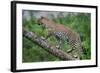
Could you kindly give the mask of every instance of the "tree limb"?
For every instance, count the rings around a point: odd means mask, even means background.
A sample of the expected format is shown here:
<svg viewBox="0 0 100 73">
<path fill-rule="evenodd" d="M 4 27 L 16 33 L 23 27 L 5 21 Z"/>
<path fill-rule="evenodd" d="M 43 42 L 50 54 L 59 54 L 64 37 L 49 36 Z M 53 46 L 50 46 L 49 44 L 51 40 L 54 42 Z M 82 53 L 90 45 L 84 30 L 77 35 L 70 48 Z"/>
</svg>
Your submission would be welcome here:
<svg viewBox="0 0 100 73">
<path fill-rule="evenodd" d="M 42 49 L 46 50 L 47 51 L 57 57 L 58 57 L 63 60 L 74 60 L 76 59 L 72 57 L 72 56 L 65 52 L 59 49 L 58 49 L 53 45 L 48 44 L 46 41 L 36 35 L 35 33 L 27 31 L 26 29 L 23 29 L 23 35 L 27 38 L 29 39 L 33 42 L 42 47 Z"/>
</svg>

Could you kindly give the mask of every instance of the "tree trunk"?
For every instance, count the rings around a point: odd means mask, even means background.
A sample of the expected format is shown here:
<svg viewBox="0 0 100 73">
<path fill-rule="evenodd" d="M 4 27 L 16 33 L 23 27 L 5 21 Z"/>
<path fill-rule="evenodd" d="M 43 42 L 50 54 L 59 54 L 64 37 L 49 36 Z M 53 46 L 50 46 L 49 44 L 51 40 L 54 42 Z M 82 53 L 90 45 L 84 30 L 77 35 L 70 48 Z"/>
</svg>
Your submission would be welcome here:
<svg viewBox="0 0 100 73">
<path fill-rule="evenodd" d="M 61 50 L 56 48 L 54 45 L 50 45 L 50 44 L 45 41 L 47 40 L 44 40 L 36 35 L 35 33 L 27 31 L 26 29 L 23 29 L 23 35 L 27 38 L 29 39 L 33 42 L 37 44 L 38 46 L 42 47 L 42 49 L 46 50 L 46 51 L 55 56 L 60 58 L 62 60 L 74 60 L 76 59 L 72 57 L 72 56 L 65 52 Z M 38 48 L 37 47 L 37 49 L 38 49 Z"/>
</svg>

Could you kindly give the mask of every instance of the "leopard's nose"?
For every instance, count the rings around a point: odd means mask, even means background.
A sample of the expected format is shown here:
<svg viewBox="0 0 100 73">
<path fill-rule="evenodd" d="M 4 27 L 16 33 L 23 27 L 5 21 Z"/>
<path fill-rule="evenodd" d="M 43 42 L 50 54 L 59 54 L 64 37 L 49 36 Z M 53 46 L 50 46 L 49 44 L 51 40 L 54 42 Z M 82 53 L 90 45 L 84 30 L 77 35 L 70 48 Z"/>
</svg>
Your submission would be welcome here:
<svg viewBox="0 0 100 73">
<path fill-rule="evenodd" d="M 40 25 L 40 24 L 41 23 L 37 24 Z"/>
</svg>

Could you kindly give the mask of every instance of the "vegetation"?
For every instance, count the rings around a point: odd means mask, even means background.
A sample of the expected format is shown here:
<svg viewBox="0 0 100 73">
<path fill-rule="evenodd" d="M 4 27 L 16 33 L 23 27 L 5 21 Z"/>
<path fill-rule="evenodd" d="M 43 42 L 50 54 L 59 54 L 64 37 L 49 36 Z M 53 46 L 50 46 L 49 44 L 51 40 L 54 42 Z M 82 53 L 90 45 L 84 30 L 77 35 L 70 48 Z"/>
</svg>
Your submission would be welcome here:
<svg viewBox="0 0 100 73">
<path fill-rule="evenodd" d="M 62 24 L 66 26 L 67 27 L 69 27 L 80 34 L 82 47 L 83 47 L 83 55 L 82 53 L 81 58 L 82 60 L 91 59 L 91 34 L 90 35 L 91 31 L 91 28 L 90 23 L 91 25 L 90 21 L 91 23 L 91 15 L 88 13 L 79 13 L 76 15 L 71 15 L 74 13 L 69 13 L 69 14 L 63 17 L 59 17 L 55 18 L 52 14 L 50 17 L 52 18 L 50 19 L 54 21 L 54 22 Z M 22 55 L 23 53 L 22 57 L 23 55 L 22 59 L 23 57 L 22 61 L 25 62 L 36 62 L 51 61 L 60 61 L 60 59 L 52 55 L 46 51 L 44 50 L 40 47 L 34 43 L 32 42 L 28 39 L 23 36 L 23 50 Z M 33 15 L 31 15 L 31 19 L 29 20 L 25 20 L 27 19 L 23 18 L 23 27 L 30 31 L 34 32 L 35 33 L 40 37 L 46 37 L 47 33 L 47 30 L 45 29 L 41 26 L 36 23 L 36 19 L 38 19 Z M 55 42 L 56 40 L 54 36 L 51 37 L 46 40 L 51 44 L 55 44 L 57 42 Z M 66 48 L 69 48 L 69 45 L 64 41 L 63 41 L 61 46 L 62 48 L 62 50 L 66 51 Z"/>
</svg>

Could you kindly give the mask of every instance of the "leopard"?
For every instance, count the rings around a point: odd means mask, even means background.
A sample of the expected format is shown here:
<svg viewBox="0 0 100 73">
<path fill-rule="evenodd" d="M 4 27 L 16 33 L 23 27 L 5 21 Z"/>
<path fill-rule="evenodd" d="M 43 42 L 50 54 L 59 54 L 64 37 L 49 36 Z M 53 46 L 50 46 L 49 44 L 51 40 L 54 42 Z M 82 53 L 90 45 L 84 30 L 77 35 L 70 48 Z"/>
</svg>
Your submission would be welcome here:
<svg viewBox="0 0 100 73">
<path fill-rule="evenodd" d="M 80 35 L 76 32 L 74 31 L 70 28 L 62 24 L 61 24 L 54 22 L 54 21 L 42 16 L 43 17 L 41 17 L 38 19 L 37 20 L 38 24 L 41 25 L 46 28 L 48 33 L 45 39 L 47 39 L 51 36 L 54 36 L 55 37 L 57 41 L 56 42 L 56 46 L 58 49 L 62 47 L 60 47 L 62 42 L 60 41 L 64 40 L 67 41 L 67 42 L 70 46 L 71 47 L 68 51 L 67 49 L 67 53 L 68 53 L 73 57 L 79 60 L 80 58 L 81 53 L 82 55 L 82 49 Z"/>
</svg>

